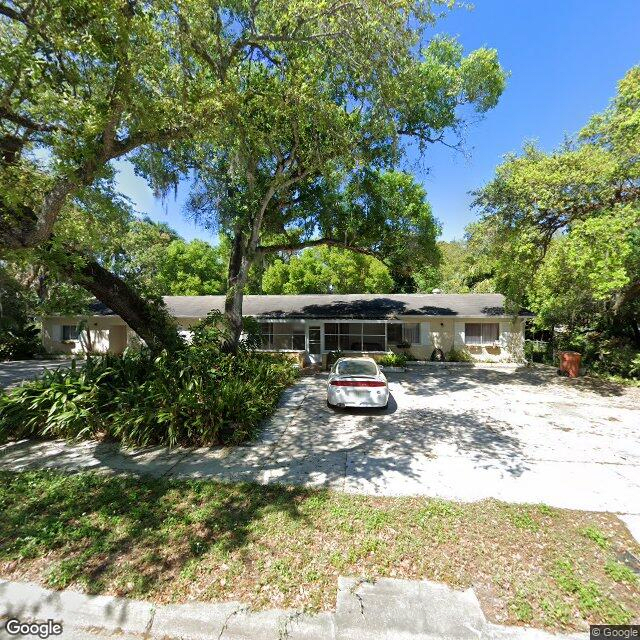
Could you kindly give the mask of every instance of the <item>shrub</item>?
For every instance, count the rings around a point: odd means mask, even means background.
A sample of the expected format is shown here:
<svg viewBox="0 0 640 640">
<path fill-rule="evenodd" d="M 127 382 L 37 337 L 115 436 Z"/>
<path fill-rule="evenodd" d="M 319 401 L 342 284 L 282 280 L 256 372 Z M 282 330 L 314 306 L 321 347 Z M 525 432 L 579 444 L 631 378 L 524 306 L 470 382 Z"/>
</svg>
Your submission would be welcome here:
<svg viewBox="0 0 640 640">
<path fill-rule="evenodd" d="M 473 358 L 466 350 L 462 349 L 451 349 L 447 355 L 447 362 L 473 362 Z"/>
<path fill-rule="evenodd" d="M 47 372 L 44 377 L 0 396 L 0 441 L 10 438 L 35 437 L 63 438 L 106 437 L 131 445 L 145 446 L 155 444 L 200 446 L 218 444 L 236 444 L 252 437 L 260 421 L 272 412 L 282 390 L 294 380 L 296 373 L 291 363 L 277 355 L 257 353 L 245 350 L 236 355 L 224 354 L 211 344 L 204 345 L 197 343 L 174 352 L 152 357 L 148 351 L 127 352 L 122 356 L 90 356 L 85 367 Z"/>
<path fill-rule="evenodd" d="M 327 369 L 330 369 L 337 360 L 345 356 L 344 352 L 337 350 L 333 351 L 330 351 L 327 356 Z"/>
<path fill-rule="evenodd" d="M 0 361 L 5 360 L 15 360 L 28 359 L 41 354 L 42 348 L 39 329 L 34 324 L 24 324 L 26 325 L 10 328 L 4 328 L 0 329 Z"/>
<path fill-rule="evenodd" d="M 406 364 L 409 359 L 406 354 L 398 354 L 391 352 L 389 352 L 379 359 L 378 363 L 383 366 L 394 367 L 402 367 Z"/>
<path fill-rule="evenodd" d="M 618 376 L 623 378 L 640 379 L 640 350 L 623 337 L 611 337 L 596 330 L 589 333 L 560 335 L 557 341 L 556 349 L 560 351 L 565 350 L 575 350 L 582 354 L 583 363 L 595 374 Z"/>
</svg>

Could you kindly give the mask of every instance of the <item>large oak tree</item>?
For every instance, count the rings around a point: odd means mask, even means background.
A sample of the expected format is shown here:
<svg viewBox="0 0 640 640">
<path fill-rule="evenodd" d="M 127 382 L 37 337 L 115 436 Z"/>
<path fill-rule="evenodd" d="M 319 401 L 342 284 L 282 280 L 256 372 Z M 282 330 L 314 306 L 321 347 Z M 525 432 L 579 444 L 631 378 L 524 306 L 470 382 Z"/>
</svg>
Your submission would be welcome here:
<svg viewBox="0 0 640 640">
<path fill-rule="evenodd" d="M 444 3 L 413 0 L 244 1 L 164 0 L 144 3 L 133 0 L 59 0 L 51 3 L 1 0 L 0 13 L 0 247 L 15 250 L 35 249 L 49 253 L 66 273 L 121 315 L 155 350 L 170 345 L 175 332 L 166 316 L 98 260 L 56 240 L 56 225 L 67 209 L 83 213 L 82 199 L 109 176 L 111 161 L 138 153 L 138 165 L 159 187 L 176 180 L 182 170 L 196 171 L 198 189 L 193 197 L 217 202 L 210 223 L 220 225 L 231 237 L 227 311 L 238 336 L 243 292 L 249 268 L 264 249 L 263 239 L 286 235 L 300 192 L 316 188 L 333 176 L 378 162 L 392 164 L 398 160 L 402 137 L 411 137 L 424 145 L 445 140 L 447 130 L 456 134 L 464 123 L 457 108 L 468 104 L 480 114 L 495 105 L 505 82 L 494 51 L 480 50 L 463 57 L 461 47 L 447 38 L 435 38 L 425 47 L 422 42 Z M 336 220 L 336 232 L 304 242 L 337 242 L 343 220 Z"/>
</svg>

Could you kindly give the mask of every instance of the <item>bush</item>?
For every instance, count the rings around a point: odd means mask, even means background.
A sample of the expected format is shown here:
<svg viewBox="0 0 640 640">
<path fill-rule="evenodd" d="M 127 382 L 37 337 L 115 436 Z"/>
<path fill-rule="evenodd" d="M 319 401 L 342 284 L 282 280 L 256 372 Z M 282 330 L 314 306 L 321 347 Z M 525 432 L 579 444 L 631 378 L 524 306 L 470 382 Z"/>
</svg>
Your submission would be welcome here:
<svg viewBox="0 0 640 640">
<path fill-rule="evenodd" d="M 640 379 L 640 350 L 623 341 L 612 339 L 601 342 L 596 352 L 590 352 L 586 354 L 585 362 L 593 370 L 597 373 L 624 377 L 622 378 Z"/>
<path fill-rule="evenodd" d="M 551 342 L 529 340 L 525 340 L 524 347 L 524 351 L 525 359 L 530 362 L 553 364 L 553 346 Z"/>
<path fill-rule="evenodd" d="M 560 335 L 557 340 L 556 351 L 573 350 L 582 354 L 582 362 L 593 372 L 600 375 L 608 375 L 631 379 L 640 379 L 640 350 L 627 339 L 622 337 L 611 337 L 597 331 L 587 332 L 589 333 Z"/>
<path fill-rule="evenodd" d="M 331 351 L 327 354 L 327 368 L 329 371 L 336 362 L 339 359 L 346 356 L 344 352 L 337 350 Z"/>
<path fill-rule="evenodd" d="M 401 367 L 405 366 L 409 358 L 405 353 L 398 354 L 391 352 L 389 352 L 378 360 L 378 363 L 383 366 L 394 367 Z"/>
<path fill-rule="evenodd" d="M 473 358 L 466 350 L 462 349 L 451 349 L 447 355 L 447 362 L 473 362 Z"/>
<path fill-rule="evenodd" d="M 201 446 L 219 444 L 236 444 L 252 437 L 260 421 L 272 412 L 283 389 L 293 382 L 297 373 L 290 362 L 276 355 L 242 351 L 238 355 L 224 354 L 211 344 L 196 343 L 177 351 L 152 357 L 148 351 L 127 352 L 123 355 L 89 356 L 85 367 L 47 372 L 44 377 L 0 396 L 0 439 L 31 437 L 64 438 L 110 438 L 128 445 L 146 446 L 151 444 Z"/>
<path fill-rule="evenodd" d="M 29 359 L 42 353 L 42 345 L 40 339 L 40 331 L 34 324 L 26 324 L 18 327 L 0 329 L 0 361 L 5 360 L 14 360 Z"/>
</svg>

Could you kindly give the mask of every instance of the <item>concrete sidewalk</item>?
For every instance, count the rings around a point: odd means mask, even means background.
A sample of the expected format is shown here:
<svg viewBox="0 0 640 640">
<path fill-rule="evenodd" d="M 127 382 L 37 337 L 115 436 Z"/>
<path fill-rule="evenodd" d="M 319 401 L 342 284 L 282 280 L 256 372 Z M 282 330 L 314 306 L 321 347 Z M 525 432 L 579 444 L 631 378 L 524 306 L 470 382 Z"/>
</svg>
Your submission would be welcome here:
<svg viewBox="0 0 640 640">
<path fill-rule="evenodd" d="M 547 379 L 536 372 L 461 370 L 452 372 L 431 370 L 389 375 L 392 400 L 387 410 L 334 411 L 325 405 L 325 376 L 305 377 L 284 393 L 276 414 L 266 423 L 259 439 L 249 446 L 170 450 L 162 447 L 128 451 L 112 443 L 84 442 L 79 443 L 22 441 L 0 447 L 0 469 L 58 468 L 69 471 L 93 470 L 177 477 L 308 485 L 367 495 L 423 495 L 463 501 L 493 498 L 513 503 L 543 503 L 560 508 L 628 514 L 630 527 L 636 527 L 640 509 L 640 467 L 636 462 L 640 444 L 640 406 L 635 397 L 625 395 L 604 397 L 561 380 Z"/>
<path fill-rule="evenodd" d="M 4 628 L 8 619 L 43 621 L 49 619 L 61 622 L 63 626 L 62 640 L 80 640 L 109 637 L 113 640 L 212 640 L 516 640 L 587 639 L 588 633 L 553 635 L 536 629 L 495 625 L 487 621 L 472 589 L 462 592 L 434 582 L 381 579 L 374 582 L 339 577 L 336 610 L 313 615 L 298 611 L 273 610 L 255 612 L 244 604 L 235 602 L 164 605 L 107 596 L 91 596 L 69 591 L 53 592 L 30 583 L 0 582 L 0 638 L 12 638 Z"/>
</svg>

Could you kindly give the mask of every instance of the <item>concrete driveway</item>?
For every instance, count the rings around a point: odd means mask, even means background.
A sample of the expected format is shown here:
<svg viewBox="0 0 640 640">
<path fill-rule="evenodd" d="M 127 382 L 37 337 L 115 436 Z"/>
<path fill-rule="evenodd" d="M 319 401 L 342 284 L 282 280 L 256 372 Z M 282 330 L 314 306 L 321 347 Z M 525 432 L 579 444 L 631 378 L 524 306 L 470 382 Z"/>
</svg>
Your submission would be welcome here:
<svg viewBox="0 0 640 640">
<path fill-rule="evenodd" d="M 0 388 L 11 388 L 25 381 L 36 378 L 41 377 L 46 370 L 51 370 L 71 366 L 71 359 L 61 359 L 59 360 L 26 360 L 20 361 L 0 362 Z"/>
<path fill-rule="evenodd" d="M 326 374 L 306 377 L 284 393 L 277 413 L 267 422 L 259 439 L 248 446 L 169 450 L 162 447 L 126 451 L 114 443 L 98 442 L 77 443 L 24 441 L 0 446 L 0 468 L 17 470 L 42 467 L 55 467 L 70 470 L 88 469 L 191 478 L 206 477 L 224 480 L 314 485 L 342 491 L 376 495 L 425 495 L 467 501 L 493 497 L 510 502 L 544 503 L 559 507 L 631 514 L 628 525 L 640 528 L 640 390 L 613 386 L 586 379 L 572 380 L 557 377 L 552 368 L 471 368 L 442 365 L 389 374 L 391 397 L 388 410 L 333 410 L 326 406 Z"/>
<path fill-rule="evenodd" d="M 513 502 L 538 502 L 568 508 L 640 514 L 640 389 L 625 389 L 585 379 L 574 381 L 556 376 L 553 368 L 513 368 L 417 367 L 406 372 L 388 375 L 392 397 L 388 410 L 332 410 L 325 405 L 325 376 L 320 375 L 308 381 L 304 398 L 295 411 L 283 407 L 274 421 L 277 429 L 279 418 L 287 423 L 275 446 L 269 478 L 279 477 L 283 481 L 315 480 L 352 492 L 386 495 L 428 495 L 463 500 L 474 500 L 491 497 Z"/>
</svg>

